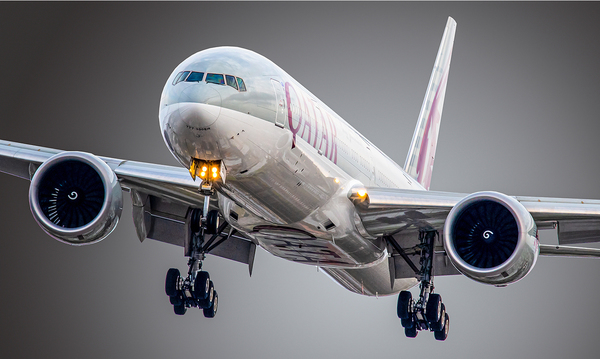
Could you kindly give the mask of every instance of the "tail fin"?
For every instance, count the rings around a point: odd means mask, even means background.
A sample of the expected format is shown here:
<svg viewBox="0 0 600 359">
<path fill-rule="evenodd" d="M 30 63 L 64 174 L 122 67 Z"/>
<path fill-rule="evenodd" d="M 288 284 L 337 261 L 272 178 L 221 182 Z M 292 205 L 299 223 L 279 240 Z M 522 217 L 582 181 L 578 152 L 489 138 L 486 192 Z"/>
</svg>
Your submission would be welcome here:
<svg viewBox="0 0 600 359">
<path fill-rule="evenodd" d="M 443 106 L 456 28 L 456 21 L 449 16 L 437 55 L 429 82 L 424 100 L 420 112 L 418 121 L 409 150 L 404 167 L 405 171 L 419 182 L 424 188 L 428 190 L 430 185 Z"/>
</svg>

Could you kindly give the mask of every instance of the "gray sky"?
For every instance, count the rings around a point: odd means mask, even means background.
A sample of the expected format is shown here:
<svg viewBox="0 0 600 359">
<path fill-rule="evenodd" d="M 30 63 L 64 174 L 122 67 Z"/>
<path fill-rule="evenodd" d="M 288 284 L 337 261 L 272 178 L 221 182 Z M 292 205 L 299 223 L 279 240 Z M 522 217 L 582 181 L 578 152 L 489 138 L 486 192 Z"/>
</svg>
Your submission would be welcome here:
<svg viewBox="0 0 600 359">
<path fill-rule="evenodd" d="M 105 156 L 176 165 L 160 137 L 157 115 L 160 92 L 171 70 L 190 54 L 213 46 L 232 45 L 251 49 L 274 61 L 399 163 L 403 164 L 447 17 L 454 17 L 458 25 L 431 190 L 467 192 L 493 190 L 513 194 L 600 199 L 598 152 L 600 80 L 599 3 L 534 3 L 124 3 L 0 3 L 0 47 L 3 55 L 0 70 L 0 138 L 68 150 L 82 150 Z M 39 228 L 30 214 L 27 197 L 29 182 L 0 175 L 0 358 L 76 357 L 95 358 L 149 357 L 292 358 L 439 356 L 470 358 L 540 357 L 547 358 L 590 358 L 596 350 L 600 261 L 589 259 L 541 258 L 529 277 L 504 289 L 494 288 L 458 276 L 436 278 L 436 289 L 443 297 L 452 321 L 449 339 L 442 344 L 423 331 L 415 340 L 406 339 L 395 313 L 396 297 L 367 298 L 347 292 L 313 267 L 287 262 L 258 250 L 252 279 L 243 265 L 213 257 L 204 262 L 219 291 L 220 304 L 217 318 L 208 321 L 197 309 L 182 317 L 174 315 L 164 291 L 164 277 L 169 267 L 186 268 L 182 249 L 150 241 L 139 244 L 132 224 L 130 200 L 126 202 L 121 222 L 113 234 L 98 245 L 76 248 L 54 241 Z M 551 232 L 542 236 L 544 243 L 556 243 Z"/>
</svg>

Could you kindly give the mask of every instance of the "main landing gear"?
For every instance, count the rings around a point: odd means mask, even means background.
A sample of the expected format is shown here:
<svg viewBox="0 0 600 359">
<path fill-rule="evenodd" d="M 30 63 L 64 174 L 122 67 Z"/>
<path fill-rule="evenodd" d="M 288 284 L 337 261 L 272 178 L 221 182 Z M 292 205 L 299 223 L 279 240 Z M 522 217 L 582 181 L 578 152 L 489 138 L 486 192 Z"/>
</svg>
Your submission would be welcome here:
<svg viewBox="0 0 600 359">
<path fill-rule="evenodd" d="M 217 238 L 221 237 L 227 223 L 219 224 L 218 210 L 209 211 L 210 188 L 205 195 L 204 209 L 193 209 L 191 216 L 191 237 L 185 253 L 189 258 L 188 265 L 189 269 L 186 278 L 182 277 L 178 269 L 172 268 L 168 270 L 165 283 L 165 290 L 174 309 L 175 314 L 180 315 L 185 314 L 188 308 L 196 307 L 203 310 L 204 317 L 212 318 L 216 315 L 218 307 L 218 295 L 208 272 L 202 270 L 202 264 L 206 254 L 229 237 L 232 232 L 214 243 Z M 205 243 L 205 237 L 210 237 Z"/>
<path fill-rule="evenodd" d="M 435 339 L 443 341 L 447 338 L 449 330 L 449 316 L 439 294 L 433 294 L 433 272 L 434 244 L 435 238 L 438 234 L 434 231 L 427 232 L 420 232 L 420 270 L 417 272 L 420 276 L 420 292 L 418 300 L 413 300 L 411 292 L 407 291 L 401 291 L 398 298 L 397 313 L 405 330 L 405 335 L 411 339 L 417 336 L 418 331 L 425 330 L 433 331 Z M 412 262 L 399 246 L 392 240 L 394 246 L 413 269 L 417 270 Z"/>
</svg>

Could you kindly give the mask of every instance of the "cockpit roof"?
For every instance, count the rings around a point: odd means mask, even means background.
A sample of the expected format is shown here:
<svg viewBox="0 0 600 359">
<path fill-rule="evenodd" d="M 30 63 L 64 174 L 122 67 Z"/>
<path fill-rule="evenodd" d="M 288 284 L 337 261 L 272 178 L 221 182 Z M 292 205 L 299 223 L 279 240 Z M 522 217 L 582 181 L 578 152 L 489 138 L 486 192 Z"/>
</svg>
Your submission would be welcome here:
<svg viewBox="0 0 600 359">
<path fill-rule="evenodd" d="M 209 73 L 233 74 L 237 77 L 248 78 L 255 76 L 276 75 L 282 70 L 267 58 L 252 51 L 246 49 L 235 47 L 217 47 L 198 52 L 192 55 L 181 63 L 176 70 L 176 72 L 184 71 L 188 70 Z"/>
</svg>

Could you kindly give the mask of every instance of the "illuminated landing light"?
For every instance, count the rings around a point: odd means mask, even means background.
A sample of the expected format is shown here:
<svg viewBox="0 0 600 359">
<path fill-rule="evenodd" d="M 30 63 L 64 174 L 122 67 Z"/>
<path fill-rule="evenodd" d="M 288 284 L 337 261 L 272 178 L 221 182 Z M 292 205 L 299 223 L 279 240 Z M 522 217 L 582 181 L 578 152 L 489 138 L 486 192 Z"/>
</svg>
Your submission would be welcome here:
<svg viewBox="0 0 600 359">
<path fill-rule="evenodd" d="M 368 203 L 369 201 L 369 197 L 366 188 L 362 187 L 355 187 L 350 190 L 348 194 L 348 198 L 353 201 L 362 203 L 364 202 Z"/>
<path fill-rule="evenodd" d="M 338 184 L 340 183 L 340 180 L 337 178 L 335 178 L 334 181 L 337 185 Z"/>
<path fill-rule="evenodd" d="M 192 158 L 190 164 L 189 173 L 195 181 L 196 176 L 198 176 L 204 181 L 209 181 L 218 180 L 222 175 L 221 170 L 221 166 L 220 161 L 204 161 L 196 158 Z"/>
</svg>

